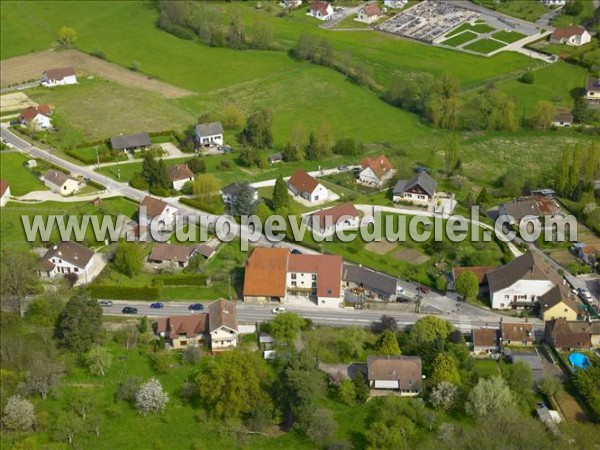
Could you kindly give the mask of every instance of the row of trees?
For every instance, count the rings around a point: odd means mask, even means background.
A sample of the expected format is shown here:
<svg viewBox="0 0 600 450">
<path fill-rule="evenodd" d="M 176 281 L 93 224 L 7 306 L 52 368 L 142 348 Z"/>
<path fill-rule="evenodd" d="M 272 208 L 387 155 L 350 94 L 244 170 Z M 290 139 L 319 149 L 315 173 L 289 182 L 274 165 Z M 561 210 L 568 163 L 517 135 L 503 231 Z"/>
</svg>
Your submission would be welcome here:
<svg viewBox="0 0 600 450">
<path fill-rule="evenodd" d="M 577 201 L 579 200 L 584 192 L 590 192 L 594 190 L 594 180 L 600 176 L 600 144 L 594 143 L 585 148 L 579 144 L 574 146 L 566 146 L 563 151 L 561 157 L 557 162 L 555 184 L 555 188 L 558 193 Z"/>
</svg>

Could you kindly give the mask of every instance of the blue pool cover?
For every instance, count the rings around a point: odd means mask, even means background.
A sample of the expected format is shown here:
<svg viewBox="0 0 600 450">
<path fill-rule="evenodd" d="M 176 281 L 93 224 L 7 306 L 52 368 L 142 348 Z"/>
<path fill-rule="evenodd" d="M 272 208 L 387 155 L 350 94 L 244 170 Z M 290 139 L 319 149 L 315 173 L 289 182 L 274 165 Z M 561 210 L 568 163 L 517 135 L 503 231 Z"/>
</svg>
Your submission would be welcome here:
<svg viewBox="0 0 600 450">
<path fill-rule="evenodd" d="M 569 356 L 569 360 L 572 365 L 575 369 L 581 368 L 581 369 L 585 370 L 590 366 L 590 362 L 588 358 L 585 354 L 579 353 L 571 353 Z"/>
</svg>

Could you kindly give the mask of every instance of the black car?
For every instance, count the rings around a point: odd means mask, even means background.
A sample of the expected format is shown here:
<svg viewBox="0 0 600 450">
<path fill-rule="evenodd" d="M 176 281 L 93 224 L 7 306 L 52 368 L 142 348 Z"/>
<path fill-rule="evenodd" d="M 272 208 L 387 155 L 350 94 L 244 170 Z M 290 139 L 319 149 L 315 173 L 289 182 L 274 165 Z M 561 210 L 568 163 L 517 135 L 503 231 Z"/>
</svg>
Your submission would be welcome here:
<svg viewBox="0 0 600 450">
<path fill-rule="evenodd" d="M 204 309 L 204 305 L 200 303 L 195 303 L 190 305 L 189 305 L 188 309 L 193 311 L 198 310 L 202 310 Z"/>
<path fill-rule="evenodd" d="M 138 313 L 138 309 L 133 307 L 125 307 L 122 309 L 122 313 L 125 314 L 136 314 Z"/>
<path fill-rule="evenodd" d="M 302 254 L 302 252 L 301 251 L 297 249 L 294 249 L 290 252 L 293 254 Z"/>
</svg>

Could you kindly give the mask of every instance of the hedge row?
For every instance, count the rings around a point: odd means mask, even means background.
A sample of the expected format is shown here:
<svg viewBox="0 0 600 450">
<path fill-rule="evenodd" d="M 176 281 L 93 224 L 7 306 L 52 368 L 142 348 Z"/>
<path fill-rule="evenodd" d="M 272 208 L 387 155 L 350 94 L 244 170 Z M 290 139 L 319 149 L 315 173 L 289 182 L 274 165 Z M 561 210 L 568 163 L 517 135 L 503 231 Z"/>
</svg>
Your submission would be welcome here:
<svg viewBox="0 0 600 450">
<path fill-rule="evenodd" d="M 208 205 L 198 200 L 199 199 L 184 197 L 180 197 L 179 202 L 183 204 L 206 212 L 212 214 L 218 215 L 223 213 L 224 207 L 222 203 L 218 203 L 214 205 Z"/>
<path fill-rule="evenodd" d="M 162 290 L 159 286 L 131 287 L 108 285 L 90 286 L 91 296 L 95 298 L 104 299 L 129 300 L 156 300 L 161 298 Z"/>
<path fill-rule="evenodd" d="M 99 154 L 97 159 L 95 155 L 91 157 L 87 157 L 78 152 L 74 149 L 68 149 L 63 151 L 64 153 L 88 165 L 96 164 L 99 159 L 99 163 L 110 162 L 114 161 L 112 155 L 104 153 L 105 154 Z"/>
<path fill-rule="evenodd" d="M 181 274 L 179 275 L 170 275 L 158 276 L 154 278 L 154 281 L 162 281 L 164 286 L 178 286 L 182 285 L 195 286 L 206 286 L 206 275 L 186 274 Z"/>
</svg>

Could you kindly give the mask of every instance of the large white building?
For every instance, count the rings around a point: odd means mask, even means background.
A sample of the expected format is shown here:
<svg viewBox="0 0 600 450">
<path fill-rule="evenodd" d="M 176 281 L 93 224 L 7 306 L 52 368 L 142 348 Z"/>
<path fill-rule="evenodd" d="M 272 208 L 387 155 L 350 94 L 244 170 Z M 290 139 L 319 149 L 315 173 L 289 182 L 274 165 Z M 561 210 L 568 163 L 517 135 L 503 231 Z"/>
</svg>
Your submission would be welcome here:
<svg viewBox="0 0 600 450">
<path fill-rule="evenodd" d="M 584 28 L 579 26 L 573 26 L 566 28 L 556 28 L 552 34 L 550 38 L 550 42 L 556 44 L 564 44 L 572 46 L 580 46 L 591 42 L 591 36 L 589 32 Z"/>
<path fill-rule="evenodd" d="M 80 283 L 88 283 L 92 281 L 92 272 L 94 265 L 94 258 L 95 252 L 77 243 L 71 241 L 67 241 L 56 245 L 49 249 L 41 259 L 38 264 L 37 269 L 38 274 L 43 278 L 49 279 L 73 273 L 77 275 Z"/>
<path fill-rule="evenodd" d="M 213 123 L 202 124 L 196 125 L 195 130 L 195 136 L 197 141 L 199 145 L 203 146 L 218 145 L 223 145 L 224 140 L 223 139 L 223 128 L 221 122 L 211 122 Z"/>
</svg>

